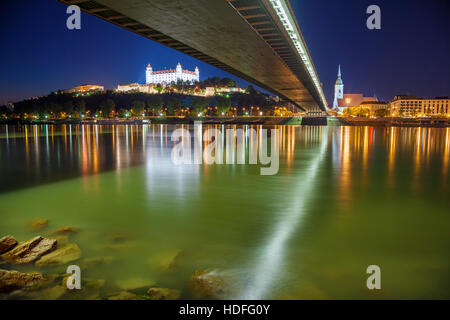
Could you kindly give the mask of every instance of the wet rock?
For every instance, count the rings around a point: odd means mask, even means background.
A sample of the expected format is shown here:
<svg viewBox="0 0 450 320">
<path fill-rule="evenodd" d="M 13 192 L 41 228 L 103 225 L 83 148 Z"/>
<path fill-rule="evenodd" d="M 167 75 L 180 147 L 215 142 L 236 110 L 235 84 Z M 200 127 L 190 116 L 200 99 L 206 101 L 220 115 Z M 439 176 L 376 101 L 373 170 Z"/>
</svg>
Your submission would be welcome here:
<svg viewBox="0 0 450 320">
<path fill-rule="evenodd" d="M 48 288 L 42 291 L 40 295 L 39 294 L 39 299 L 54 300 L 56 300 L 60 298 L 66 293 L 67 289 L 66 287 L 60 286 L 56 286 L 54 287 Z"/>
<path fill-rule="evenodd" d="M 220 275 L 217 271 L 207 270 L 196 270 L 194 274 L 188 279 L 189 287 L 192 293 L 196 299 L 223 299 L 227 296 L 229 296 L 229 289 L 226 284 L 224 277 Z"/>
<path fill-rule="evenodd" d="M 102 288 L 105 284 L 105 280 L 103 279 L 86 279 L 85 283 L 84 281 L 84 285 L 86 288 L 93 289 L 98 289 Z"/>
<path fill-rule="evenodd" d="M 124 291 L 123 291 L 118 294 L 114 296 L 109 297 L 108 300 L 132 300 L 137 299 L 138 296 L 135 294 L 130 292 Z"/>
<path fill-rule="evenodd" d="M 78 228 L 68 226 L 64 226 L 64 227 L 59 228 L 50 233 L 52 234 L 50 235 L 67 235 L 71 234 L 76 233 L 78 232 Z"/>
<path fill-rule="evenodd" d="M 57 285 L 53 287 L 48 287 L 41 290 L 35 290 L 26 294 L 25 297 L 29 299 L 48 300 L 56 300 L 61 298 L 67 291 L 66 287 L 59 285 Z"/>
<path fill-rule="evenodd" d="M 58 235 L 54 236 L 50 236 L 51 239 L 53 239 L 57 240 L 57 247 L 59 248 L 67 245 L 68 243 L 69 245 L 69 237 L 66 235 Z"/>
<path fill-rule="evenodd" d="M 79 259 L 81 256 L 81 249 L 75 244 L 69 244 L 46 255 L 42 257 L 36 262 L 36 266 L 40 267 L 45 266 L 65 265 L 70 262 Z"/>
<path fill-rule="evenodd" d="M 320 287 L 318 283 L 312 281 L 306 280 L 302 280 L 299 282 L 283 288 L 283 292 L 276 295 L 274 297 L 275 300 L 328 300 L 332 298 Z"/>
<path fill-rule="evenodd" d="M 128 241 L 124 241 L 126 242 L 113 243 L 106 246 L 105 249 L 112 250 L 117 250 L 128 249 L 133 247 L 137 244 L 134 242 Z"/>
<path fill-rule="evenodd" d="M 106 256 L 104 257 L 99 257 L 87 258 L 83 260 L 81 264 L 83 266 L 83 270 L 85 268 L 87 269 L 92 268 L 99 267 L 111 264 L 117 260 L 115 257 L 111 256 Z"/>
<path fill-rule="evenodd" d="M 32 231 L 42 230 L 48 226 L 48 219 L 42 219 L 38 218 L 33 220 L 29 223 L 29 229 Z"/>
<path fill-rule="evenodd" d="M 14 291 L 9 293 L 8 297 L 13 299 L 17 298 L 22 299 L 36 299 L 40 300 L 44 299 L 41 293 L 44 292 L 49 294 L 50 297 L 51 293 L 50 287 L 58 286 L 58 281 L 55 281 L 61 276 L 57 275 L 48 275 L 43 277 L 40 281 L 35 284 Z"/>
<path fill-rule="evenodd" d="M 168 252 L 158 256 L 150 258 L 149 261 L 150 264 L 155 265 L 161 270 L 166 272 L 169 271 L 173 271 L 177 266 L 180 259 L 181 250 L 176 250 L 174 251 Z"/>
<path fill-rule="evenodd" d="M 127 291 L 131 291 L 140 293 L 141 292 L 146 292 L 148 288 L 154 286 L 155 282 L 152 280 L 140 278 L 131 278 L 123 280 L 117 280 L 116 283 L 122 290 Z"/>
<path fill-rule="evenodd" d="M 53 239 L 48 239 L 38 236 L 33 238 L 26 241 L 20 243 L 15 247 L 11 250 L 5 253 L 0 256 L 5 261 L 15 264 L 26 264 L 32 262 L 36 260 L 42 256 L 52 251 L 56 248 L 57 241 Z"/>
<path fill-rule="evenodd" d="M 0 269 L 0 292 L 8 292 L 19 289 L 36 284 L 43 279 L 42 275 L 38 273 L 21 273 L 17 271 L 9 271 Z"/>
<path fill-rule="evenodd" d="M 16 246 L 17 244 L 17 240 L 13 237 L 10 235 L 0 238 L 0 254 L 4 253 L 10 250 Z"/>
<path fill-rule="evenodd" d="M 180 298 L 181 293 L 179 290 L 166 288 L 150 288 L 147 293 L 153 300 L 176 300 Z"/>
<path fill-rule="evenodd" d="M 97 300 L 102 298 L 102 290 L 105 285 L 106 281 L 103 279 L 92 279 L 88 278 L 84 279 L 82 277 L 81 290 L 66 290 L 66 294 L 64 297 L 65 299 L 88 300 Z M 62 286 L 66 288 L 67 284 L 67 280 L 70 275 L 66 275 L 61 282 Z"/>
<path fill-rule="evenodd" d="M 127 234 L 119 233 L 111 233 L 109 237 L 109 241 L 116 244 L 119 243 L 127 242 L 129 240 L 129 236 Z"/>
</svg>

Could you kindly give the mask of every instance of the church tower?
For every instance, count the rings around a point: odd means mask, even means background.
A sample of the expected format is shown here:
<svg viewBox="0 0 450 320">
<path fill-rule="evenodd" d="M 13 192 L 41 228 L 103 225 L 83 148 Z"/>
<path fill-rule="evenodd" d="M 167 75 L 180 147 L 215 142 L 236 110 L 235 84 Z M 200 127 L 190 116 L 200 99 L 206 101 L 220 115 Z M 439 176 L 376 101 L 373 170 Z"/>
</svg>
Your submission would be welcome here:
<svg viewBox="0 0 450 320">
<path fill-rule="evenodd" d="M 150 64 L 149 63 L 146 69 L 146 84 L 152 83 L 152 68 Z"/>
<path fill-rule="evenodd" d="M 182 67 L 180 62 L 178 62 L 176 69 L 176 73 L 180 75 L 182 74 Z"/>
<path fill-rule="evenodd" d="M 339 64 L 338 75 L 338 77 L 335 85 L 334 100 L 333 105 L 333 109 L 337 109 L 338 107 L 338 99 L 343 99 L 344 95 L 344 85 L 341 76 L 341 69 Z"/>
</svg>

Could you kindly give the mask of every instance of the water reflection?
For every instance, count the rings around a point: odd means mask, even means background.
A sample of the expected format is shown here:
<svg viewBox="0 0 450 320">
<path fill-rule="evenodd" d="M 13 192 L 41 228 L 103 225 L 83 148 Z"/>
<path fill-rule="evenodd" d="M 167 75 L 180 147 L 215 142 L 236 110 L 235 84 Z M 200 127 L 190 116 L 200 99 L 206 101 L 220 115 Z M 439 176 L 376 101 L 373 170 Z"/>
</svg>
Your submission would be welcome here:
<svg viewBox="0 0 450 320">
<path fill-rule="evenodd" d="M 3 169 L 10 165 L 21 165 L 27 178 L 18 176 L 19 183 L 14 185 L 40 183 L 43 175 L 51 176 L 50 171 L 57 172 L 60 177 L 70 176 L 96 174 L 106 170 L 115 169 L 119 171 L 123 168 L 147 163 L 150 157 L 152 162 L 160 161 L 170 162 L 167 150 L 174 147 L 170 137 L 173 130 L 181 126 L 193 132 L 193 125 L 172 126 L 162 125 L 89 126 L 69 125 L 58 126 L 50 125 L 0 126 L 0 149 Z M 442 170 L 442 184 L 446 184 L 449 171 L 449 129 L 412 128 L 335 127 L 330 129 L 333 149 L 333 160 L 339 185 L 339 195 L 343 206 L 351 196 L 351 185 L 354 168 L 360 169 L 362 187 L 368 185 L 371 162 L 379 152 L 379 161 L 387 164 L 387 181 L 391 188 L 395 183 L 395 172 L 399 154 L 410 153 L 413 173 L 411 184 L 416 191 L 421 190 L 420 181 L 424 168 L 429 167 L 439 156 Z M 261 126 L 253 125 L 233 126 L 215 125 L 201 127 L 202 133 L 213 128 L 216 135 L 222 137 L 215 141 L 215 149 L 225 154 L 225 159 L 235 159 L 236 163 L 249 163 L 252 151 L 259 150 Z M 317 127 L 275 126 L 280 130 L 279 139 L 280 156 L 287 174 L 293 169 L 295 161 L 295 149 L 305 147 L 321 129 Z M 226 135 L 217 132 L 224 132 L 228 128 L 232 128 L 237 134 L 233 148 L 226 147 Z M 191 142 L 182 137 L 182 144 L 193 143 L 196 137 L 191 133 Z M 199 147 L 202 152 L 208 142 L 204 141 Z M 202 163 L 201 159 L 194 159 L 195 163 Z"/>
<path fill-rule="evenodd" d="M 308 132 L 308 142 L 312 147 L 313 151 L 309 159 L 303 168 L 303 174 L 296 175 L 296 184 L 292 190 L 292 194 L 289 196 L 290 202 L 285 204 L 283 212 L 277 213 L 280 217 L 262 246 L 257 251 L 257 255 L 249 269 L 251 275 L 245 290 L 238 298 L 245 299 L 250 299 L 254 300 L 267 298 L 269 291 L 284 273 L 284 263 L 288 245 L 287 244 L 294 231 L 298 232 L 303 216 L 308 212 L 307 205 L 315 192 L 320 192 L 315 186 L 320 164 L 324 161 L 328 145 L 328 127 L 324 127 L 314 132 Z M 282 142 L 284 146 L 285 141 L 283 138 Z"/>
</svg>

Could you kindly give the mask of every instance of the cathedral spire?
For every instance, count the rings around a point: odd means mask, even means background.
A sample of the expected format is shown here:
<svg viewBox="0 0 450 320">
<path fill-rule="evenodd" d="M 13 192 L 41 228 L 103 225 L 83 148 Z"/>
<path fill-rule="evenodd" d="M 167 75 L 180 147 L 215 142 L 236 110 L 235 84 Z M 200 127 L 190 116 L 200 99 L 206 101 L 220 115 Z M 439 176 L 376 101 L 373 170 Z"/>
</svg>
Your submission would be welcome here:
<svg viewBox="0 0 450 320">
<path fill-rule="evenodd" d="M 338 71 L 338 77 L 336 81 L 335 88 L 335 93 L 333 105 L 333 109 L 335 109 L 335 110 L 339 108 L 339 100 L 343 99 L 344 97 L 344 85 L 341 76 L 341 67 L 339 64 Z"/>
</svg>

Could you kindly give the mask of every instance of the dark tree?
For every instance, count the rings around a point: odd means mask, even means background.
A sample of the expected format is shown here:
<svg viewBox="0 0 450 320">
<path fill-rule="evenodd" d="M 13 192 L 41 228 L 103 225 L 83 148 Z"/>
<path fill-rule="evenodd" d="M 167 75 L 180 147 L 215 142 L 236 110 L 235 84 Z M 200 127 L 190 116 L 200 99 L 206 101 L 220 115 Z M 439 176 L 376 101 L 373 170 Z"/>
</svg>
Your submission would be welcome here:
<svg viewBox="0 0 450 320">
<path fill-rule="evenodd" d="M 147 104 L 149 111 L 154 115 L 161 113 L 163 108 L 164 103 L 162 97 L 159 95 L 152 95 L 148 101 Z"/>
<path fill-rule="evenodd" d="M 103 101 L 102 102 L 100 105 L 100 110 L 102 113 L 103 117 L 110 117 L 115 110 L 115 103 L 112 99 L 108 99 Z"/>
<path fill-rule="evenodd" d="M 175 114 L 175 110 L 181 107 L 181 103 L 179 99 L 172 97 L 168 99 L 167 106 L 168 112 L 169 114 L 173 115 Z"/>
<path fill-rule="evenodd" d="M 226 114 L 230 111 L 231 105 L 231 101 L 229 98 L 221 97 L 223 96 L 218 96 L 217 99 L 218 115 L 222 115 L 222 113 Z"/>
<path fill-rule="evenodd" d="M 63 111 L 68 114 L 69 114 L 73 112 L 74 108 L 73 102 L 70 100 L 69 100 L 65 102 L 63 106 Z"/>
<path fill-rule="evenodd" d="M 139 100 L 135 100 L 133 103 L 133 108 L 132 106 L 133 114 L 136 116 L 141 116 L 145 111 L 145 104 L 144 102 Z"/>
<path fill-rule="evenodd" d="M 79 100 L 75 102 L 75 104 L 74 111 L 80 114 L 82 114 L 86 112 L 86 102 L 83 100 Z"/>
<path fill-rule="evenodd" d="M 203 113 L 206 108 L 208 105 L 208 101 L 204 98 L 200 97 L 196 97 L 193 102 L 192 105 L 193 111 L 192 109 L 193 115 L 194 116 L 198 116 L 198 114 Z"/>
</svg>

